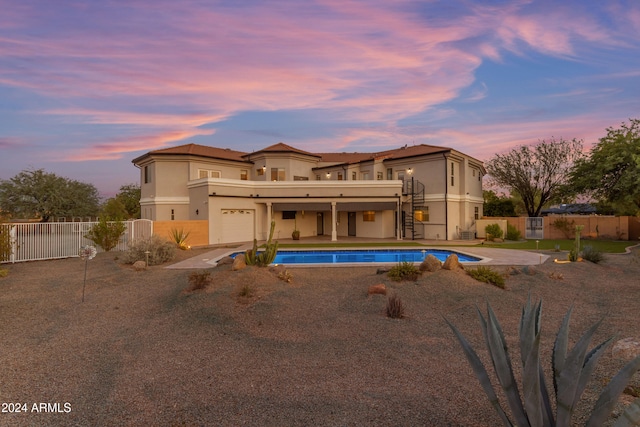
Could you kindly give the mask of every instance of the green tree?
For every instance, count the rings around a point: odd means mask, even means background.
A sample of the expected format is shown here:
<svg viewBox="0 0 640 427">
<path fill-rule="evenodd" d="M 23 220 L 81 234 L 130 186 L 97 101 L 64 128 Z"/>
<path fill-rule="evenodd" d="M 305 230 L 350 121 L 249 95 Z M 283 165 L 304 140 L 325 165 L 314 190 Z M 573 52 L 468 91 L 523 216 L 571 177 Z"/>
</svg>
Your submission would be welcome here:
<svg viewBox="0 0 640 427">
<path fill-rule="evenodd" d="M 124 222 L 120 221 L 109 221 L 103 217 L 98 223 L 94 224 L 85 236 L 85 237 L 93 242 L 107 252 L 116 247 L 121 237 L 126 232 L 126 226 Z"/>
<path fill-rule="evenodd" d="M 510 198 L 503 196 L 498 196 L 493 190 L 484 190 L 483 193 L 484 198 L 483 211 L 483 215 L 489 217 L 513 217 L 517 216 L 515 209 L 514 201 Z"/>
<path fill-rule="evenodd" d="M 129 216 L 124 204 L 116 196 L 115 198 L 111 198 L 106 201 L 101 211 L 100 216 L 108 220 L 120 220 L 118 221 L 126 220 Z"/>
<path fill-rule="evenodd" d="M 36 170 L 26 170 L 7 180 L 0 181 L 0 209 L 8 214 L 13 218 L 40 218 L 43 223 L 57 216 L 95 216 L 99 210 L 99 198 L 97 189 L 92 185 L 62 177 L 46 172 L 42 169 Z"/>
<path fill-rule="evenodd" d="M 135 184 L 127 184 L 122 186 L 121 186 L 119 191 L 116 195 L 115 198 L 121 202 L 125 209 L 127 213 L 127 218 L 136 219 L 140 219 L 140 206 L 141 190 L 139 185 Z"/>
<path fill-rule="evenodd" d="M 632 119 L 627 123 L 623 122 L 619 128 L 608 128 L 607 133 L 591 150 L 587 157 L 577 161 L 571 173 L 570 180 L 575 190 L 580 194 L 588 195 L 598 200 L 600 206 L 610 206 L 619 214 L 640 215 L 640 119 Z"/>
<path fill-rule="evenodd" d="M 568 194 L 566 183 L 568 174 L 576 160 L 582 157 L 582 141 L 576 140 L 555 140 L 553 137 L 550 141 L 543 140 L 536 144 L 519 146 L 504 154 L 497 154 L 485 164 L 491 181 L 496 187 L 509 188 L 512 194 L 517 193 L 522 199 L 528 216 L 532 217 L 539 216 L 544 205 L 548 203 L 561 202 Z"/>
</svg>

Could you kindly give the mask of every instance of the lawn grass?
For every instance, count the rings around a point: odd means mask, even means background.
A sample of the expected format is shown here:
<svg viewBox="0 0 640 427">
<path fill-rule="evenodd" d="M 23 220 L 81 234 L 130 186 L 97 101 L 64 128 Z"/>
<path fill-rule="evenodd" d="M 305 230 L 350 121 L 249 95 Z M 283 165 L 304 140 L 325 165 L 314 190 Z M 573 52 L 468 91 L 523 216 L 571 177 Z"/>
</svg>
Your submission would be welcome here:
<svg viewBox="0 0 640 427">
<path fill-rule="evenodd" d="M 568 251 L 574 248 L 574 239 L 545 239 L 541 240 L 526 240 L 515 242 L 508 241 L 503 243 L 484 242 L 483 247 L 490 247 L 510 249 L 535 250 L 554 250 L 557 248 L 564 251 Z M 625 248 L 635 244 L 636 242 L 587 239 L 581 239 L 581 249 L 588 245 L 601 252 L 606 253 L 625 253 Z"/>
</svg>

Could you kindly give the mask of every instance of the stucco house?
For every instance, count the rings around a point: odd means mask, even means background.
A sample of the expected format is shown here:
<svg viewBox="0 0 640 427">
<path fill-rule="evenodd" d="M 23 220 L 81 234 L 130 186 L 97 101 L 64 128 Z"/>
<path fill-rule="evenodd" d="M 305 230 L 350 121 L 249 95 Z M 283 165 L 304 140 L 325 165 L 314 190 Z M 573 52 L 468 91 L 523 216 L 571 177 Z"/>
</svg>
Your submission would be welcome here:
<svg viewBox="0 0 640 427">
<path fill-rule="evenodd" d="M 154 220 L 209 220 L 209 244 L 241 242 L 266 239 L 272 219 L 276 221 L 275 238 L 290 238 L 294 229 L 299 230 L 302 237 L 327 235 L 333 242 L 344 236 L 378 238 L 454 240 L 473 237 L 475 220 L 481 218 L 483 205 L 482 180 L 485 170 L 481 161 L 449 148 L 421 144 L 373 153 L 312 153 L 279 143 L 251 153 L 194 144 L 190 144 L 151 151 L 133 160 L 133 164 L 140 169 L 142 218 Z"/>
</svg>

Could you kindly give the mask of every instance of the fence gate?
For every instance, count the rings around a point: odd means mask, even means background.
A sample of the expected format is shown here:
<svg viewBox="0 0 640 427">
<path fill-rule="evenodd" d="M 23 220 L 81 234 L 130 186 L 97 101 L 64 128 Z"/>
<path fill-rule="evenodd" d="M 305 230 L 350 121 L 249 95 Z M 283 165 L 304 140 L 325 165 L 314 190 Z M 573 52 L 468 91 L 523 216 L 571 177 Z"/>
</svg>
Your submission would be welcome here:
<svg viewBox="0 0 640 427">
<path fill-rule="evenodd" d="M 525 239 L 544 239 L 544 217 L 527 217 L 525 223 Z"/>
</svg>

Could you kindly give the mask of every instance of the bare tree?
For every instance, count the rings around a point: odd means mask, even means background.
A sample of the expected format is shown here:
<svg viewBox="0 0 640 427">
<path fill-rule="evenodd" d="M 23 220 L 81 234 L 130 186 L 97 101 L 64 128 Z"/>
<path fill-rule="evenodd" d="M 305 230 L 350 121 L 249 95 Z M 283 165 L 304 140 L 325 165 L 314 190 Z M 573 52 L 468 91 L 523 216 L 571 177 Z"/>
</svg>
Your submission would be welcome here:
<svg viewBox="0 0 640 427">
<path fill-rule="evenodd" d="M 516 193 L 521 197 L 529 217 L 539 216 L 542 208 L 546 203 L 558 201 L 567 194 L 566 187 L 569 172 L 576 160 L 582 158 L 582 141 L 574 139 L 569 141 L 567 140 L 551 138 L 550 140 L 541 140 L 537 144 L 519 146 L 504 154 L 498 154 L 488 161 L 485 166 L 492 182 L 496 186 L 510 189 L 511 193 Z"/>
</svg>

